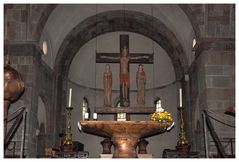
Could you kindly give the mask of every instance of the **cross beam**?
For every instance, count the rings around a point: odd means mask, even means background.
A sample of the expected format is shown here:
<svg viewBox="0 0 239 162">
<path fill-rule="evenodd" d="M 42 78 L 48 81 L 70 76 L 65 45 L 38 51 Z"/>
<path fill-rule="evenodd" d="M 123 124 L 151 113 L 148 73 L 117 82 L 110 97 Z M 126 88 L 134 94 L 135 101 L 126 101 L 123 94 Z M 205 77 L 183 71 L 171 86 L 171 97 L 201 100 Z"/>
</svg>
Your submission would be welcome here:
<svg viewBox="0 0 239 162">
<path fill-rule="evenodd" d="M 129 75 L 129 63 L 148 64 L 153 64 L 153 54 L 141 53 L 129 53 L 129 35 L 120 35 L 120 53 L 96 53 L 96 63 L 120 63 L 120 70 L 125 69 L 123 70 L 124 75 Z M 123 83 L 121 84 L 120 85 L 120 105 L 123 107 L 128 107 L 130 102 L 129 101 L 129 87 L 128 87 Z M 126 52 L 127 57 L 123 56 L 123 52 L 125 54 Z M 123 63 L 123 61 L 127 61 L 127 63 Z M 124 71 L 128 71 L 127 74 L 125 74 L 126 72 Z M 120 71 L 120 75 L 121 73 L 122 71 Z M 126 78 L 130 78 L 129 76 Z M 122 68 L 121 66 L 122 64 Z"/>
<path fill-rule="evenodd" d="M 96 63 L 120 63 L 120 58 L 119 60 L 120 53 L 96 53 Z M 143 53 L 130 53 L 130 56 L 133 57 L 141 56 L 145 56 L 148 58 L 140 58 L 136 60 L 132 60 L 132 58 L 129 62 L 129 63 L 142 64 L 153 64 L 153 54 Z M 118 59 L 114 59 L 104 58 L 105 56 L 108 57 L 108 56 L 117 58 Z M 102 57 L 103 55 L 103 59 Z"/>
</svg>

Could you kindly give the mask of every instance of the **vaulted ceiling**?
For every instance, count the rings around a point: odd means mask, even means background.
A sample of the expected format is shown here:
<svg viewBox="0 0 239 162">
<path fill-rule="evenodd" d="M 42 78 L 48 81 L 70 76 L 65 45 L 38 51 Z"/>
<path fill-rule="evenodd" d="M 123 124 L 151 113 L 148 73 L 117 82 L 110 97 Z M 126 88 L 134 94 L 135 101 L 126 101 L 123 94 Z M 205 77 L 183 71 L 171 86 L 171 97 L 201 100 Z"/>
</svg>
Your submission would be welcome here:
<svg viewBox="0 0 239 162">
<path fill-rule="evenodd" d="M 192 40 L 195 36 L 194 29 L 196 25 L 192 25 L 190 20 L 184 11 L 190 12 L 191 11 L 188 6 L 181 6 L 172 4 L 174 5 L 56 5 L 52 5 L 44 8 L 36 9 L 40 11 L 45 10 L 45 14 L 41 16 L 38 27 L 40 36 L 40 44 L 43 40 L 47 40 L 50 44 L 51 55 L 46 57 L 45 59 L 51 67 L 65 75 L 66 77 L 72 60 L 79 49 L 88 41 L 99 35 L 110 32 L 119 31 L 127 31 L 141 34 L 151 39 L 160 45 L 167 53 L 171 59 L 175 69 L 177 78 L 178 80 L 182 77 L 184 72 L 186 72 L 189 65 L 193 60 L 191 54 L 192 44 Z"/>
</svg>

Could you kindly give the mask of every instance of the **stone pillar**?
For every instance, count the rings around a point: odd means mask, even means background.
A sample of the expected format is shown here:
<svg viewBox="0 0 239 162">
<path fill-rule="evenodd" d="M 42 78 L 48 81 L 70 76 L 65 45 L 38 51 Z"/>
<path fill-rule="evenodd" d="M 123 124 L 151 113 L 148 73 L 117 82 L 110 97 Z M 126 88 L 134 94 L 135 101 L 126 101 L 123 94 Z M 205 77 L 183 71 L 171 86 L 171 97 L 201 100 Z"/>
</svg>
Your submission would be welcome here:
<svg viewBox="0 0 239 162">
<path fill-rule="evenodd" d="M 111 139 L 114 145 L 114 151 L 115 149 L 113 156 L 113 158 L 137 158 L 136 147 L 137 147 L 138 139 L 138 138 L 131 137 L 127 137 L 127 135 L 124 135 L 121 137 L 122 136 L 112 137 L 112 139 Z"/>
<path fill-rule="evenodd" d="M 182 87 L 183 91 L 183 114 L 184 126 L 184 130 L 186 135 L 186 139 L 189 141 L 191 141 L 192 138 L 194 138 L 192 134 L 193 130 L 194 127 L 192 122 L 189 121 L 192 121 L 192 116 L 190 104 L 190 98 L 191 100 L 190 92 L 189 75 L 190 74 L 185 74 L 183 80 L 181 82 Z M 190 144 L 191 146 L 191 143 Z"/>
<path fill-rule="evenodd" d="M 44 98 L 44 103 L 46 106 L 47 121 L 46 130 L 47 130 L 46 137 L 46 141 L 47 147 L 55 147 L 51 144 L 54 139 L 52 137 L 55 133 L 53 120 L 55 115 L 58 111 L 54 109 L 54 98 L 53 100 L 54 92 L 54 80 L 55 76 L 52 69 L 42 62 L 41 57 L 41 52 L 39 48 L 35 44 L 30 42 L 26 43 L 15 43 L 5 44 L 5 48 L 9 50 L 4 52 L 5 55 L 9 53 L 11 62 L 11 66 L 17 70 L 21 74 L 23 82 L 25 83 L 25 89 L 24 93 L 18 101 L 13 103 L 10 108 L 9 113 L 10 113 L 22 106 L 25 106 L 28 113 L 26 119 L 26 130 L 25 135 L 24 154 L 27 157 L 36 157 L 36 144 L 37 138 L 35 134 L 38 127 L 37 120 L 38 98 L 40 96 Z M 21 141 L 22 131 L 22 123 L 20 127 L 13 138 L 12 140 Z M 20 142 L 16 147 L 16 154 L 20 154 Z"/>
<path fill-rule="evenodd" d="M 234 40 L 225 38 L 219 39 L 210 39 L 204 38 L 198 43 L 198 47 L 196 50 L 196 58 L 195 62 L 191 66 L 189 72 L 190 77 L 189 84 L 190 90 L 189 94 L 190 98 L 190 106 L 192 123 L 191 124 L 191 129 L 195 128 L 197 124 L 197 121 L 200 121 L 200 125 L 202 125 L 202 120 L 201 116 L 204 109 L 209 110 L 222 115 L 224 110 L 235 102 L 235 44 Z M 214 123 L 214 127 L 216 131 L 220 137 L 233 136 L 235 130 L 229 128 L 226 132 L 224 124 Z M 224 115 L 223 118 L 230 121 L 231 119 Z M 208 140 L 211 141 L 209 132 L 207 132 Z M 211 146 L 212 150 L 217 148 L 213 146 Z M 195 139 L 192 139 L 193 143 L 196 143 Z M 203 153 L 204 149 L 202 146 L 201 150 Z M 204 139 L 203 134 L 202 135 L 201 139 Z"/>
<path fill-rule="evenodd" d="M 112 142 L 109 138 L 105 138 L 101 143 L 102 147 L 103 147 L 103 151 L 102 154 L 111 154 L 111 147 L 113 143 Z"/>
<path fill-rule="evenodd" d="M 140 139 L 140 141 L 138 143 L 139 151 L 138 149 L 138 154 L 147 154 L 147 149 L 146 148 L 149 142 L 148 141 L 144 139 Z"/>
</svg>

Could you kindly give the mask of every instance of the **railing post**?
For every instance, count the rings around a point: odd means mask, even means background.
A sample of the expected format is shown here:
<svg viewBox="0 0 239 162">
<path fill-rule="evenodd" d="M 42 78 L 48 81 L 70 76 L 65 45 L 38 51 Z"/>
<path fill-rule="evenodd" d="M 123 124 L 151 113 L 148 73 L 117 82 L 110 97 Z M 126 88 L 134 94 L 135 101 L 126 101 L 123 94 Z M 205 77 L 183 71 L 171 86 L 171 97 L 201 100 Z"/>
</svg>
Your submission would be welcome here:
<svg viewBox="0 0 239 162">
<path fill-rule="evenodd" d="M 13 145 L 14 143 L 13 152 L 13 157 L 15 154 L 16 146 L 16 142 L 14 140 Z"/>
<path fill-rule="evenodd" d="M 24 154 L 24 150 L 25 138 L 25 132 L 26 118 L 27 112 L 25 108 L 23 115 L 23 123 L 22 134 L 21 145 L 20 154 L 20 158 L 23 158 Z"/>
<path fill-rule="evenodd" d="M 202 114 L 203 118 L 203 122 L 204 134 L 204 138 L 205 150 L 206 158 L 209 158 L 208 145 L 207 131 L 206 120 L 205 113 L 203 112 Z"/>
<path fill-rule="evenodd" d="M 223 145 L 222 145 L 218 136 L 209 118 L 209 116 L 206 110 L 204 110 L 204 114 L 207 126 L 208 126 L 210 133 L 216 145 L 220 155 L 221 156 L 224 158 L 228 157 L 227 156 L 223 147 Z"/>
</svg>

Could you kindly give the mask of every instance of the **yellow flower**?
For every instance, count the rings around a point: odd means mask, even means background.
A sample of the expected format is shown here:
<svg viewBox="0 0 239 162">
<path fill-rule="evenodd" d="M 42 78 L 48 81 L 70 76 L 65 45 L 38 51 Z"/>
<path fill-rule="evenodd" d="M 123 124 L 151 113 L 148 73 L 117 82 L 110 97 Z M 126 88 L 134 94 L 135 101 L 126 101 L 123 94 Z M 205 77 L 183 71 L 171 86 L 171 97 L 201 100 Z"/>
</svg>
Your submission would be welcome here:
<svg viewBox="0 0 239 162">
<path fill-rule="evenodd" d="M 155 113 L 151 114 L 151 118 L 150 119 L 151 121 L 166 122 L 173 121 L 173 120 L 170 113 L 166 111 L 162 112 L 153 112 Z"/>
</svg>

